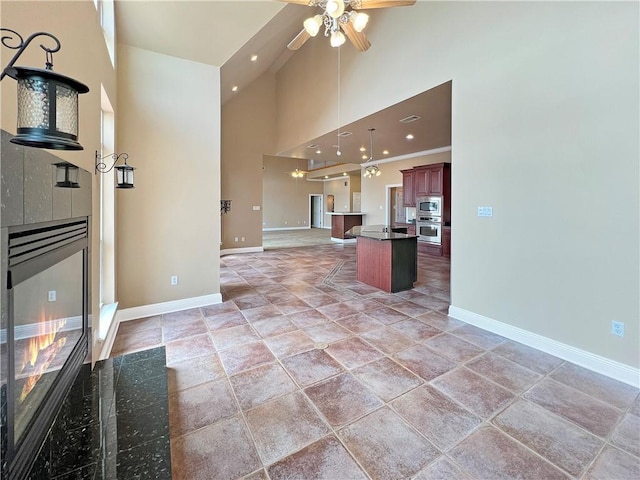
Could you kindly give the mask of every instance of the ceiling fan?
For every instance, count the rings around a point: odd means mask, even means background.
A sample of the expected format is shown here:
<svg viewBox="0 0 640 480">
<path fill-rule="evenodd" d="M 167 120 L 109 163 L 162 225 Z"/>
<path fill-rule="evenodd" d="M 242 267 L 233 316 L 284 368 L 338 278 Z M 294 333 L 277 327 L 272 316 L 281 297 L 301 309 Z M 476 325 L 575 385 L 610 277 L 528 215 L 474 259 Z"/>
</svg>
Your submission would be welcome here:
<svg viewBox="0 0 640 480">
<path fill-rule="evenodd" d="M 297 180 L 299 178 L 303 178 L 305 174 L 309 173 L 308 172 L 303 170 L 301 170 L 298 168 L 297 167 L 294 171 L 286 172 L 288 174 L 293 178 L 294 178 Z"/>
<path fill-rule="evenodd" d="M 322 8 L 323 12 L 305 20 L 303 30 L 286 46 L 291 50 L 297 50 L 310 38 L 316 36 L 323 24 L 325 28 L 324 36 L 330 37 L 331 47 L 340 47 L 345 41 L 345 35 L 359 51 L 367 51 L 371 45 L 363 31 L 368 21 L 368 15 L 356 10 L 363 9 L 372 9 L 401 6 L 409 6 L 415 4 L 417 0 L 280 0 L 290 3 Z"/>
</svg>

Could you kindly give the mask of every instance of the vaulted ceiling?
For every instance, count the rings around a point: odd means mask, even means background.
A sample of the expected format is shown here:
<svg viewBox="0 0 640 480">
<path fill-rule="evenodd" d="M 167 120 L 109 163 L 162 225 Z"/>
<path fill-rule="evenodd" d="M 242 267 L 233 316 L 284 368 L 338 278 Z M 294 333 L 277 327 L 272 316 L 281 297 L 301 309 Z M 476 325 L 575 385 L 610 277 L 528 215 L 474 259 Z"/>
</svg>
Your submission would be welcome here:
<svg viewBox="0 0 640 480">
<path fill-rule="evenodd" d="M 239 91 L 270 69 L 276 72 L 293 54 L 304 54 L 304 50 L 294 52 L 287 50 L 286 45 L 299 32 L 302 22 L 314 11 L 306 6 L 289 4 L 277 0 L 267 1 L 235 0 L 231 1 L 159 1 L 115 0 L 117 34 L 119 42 L 151 51 L 221 67 L 221 99 L 224 104 L 233 94 L 231 88 L 237 84 Z M 435 88 L 350 124 L 341 126 L 341 131 L 348 131 L 353 134 L 340 139 L 340 146 L 346 158 L 359 159 L 364 154 L 369 155 L 369 128 L 375 128 L 373 158 L 377 160 L 411 154 L 450 145 L 451 133 L 451 81 Z M 279 153 L 283 156 L 312 160 L 311 165 L 333 164 L 341 159 L 335 155 L 336 129 L 326 134 Z M 399 120 L 412 115 L 422 117 L 413 123 L 403 123 Z M 248 61 L 253 54 L 258 56 L 257 62 Z M 405 139 L 408 133 L 414 133 L 414 140 Z M 319 145 L 314 148 L 306 148 L 310 145 Z M 375 44 L 370 51 L 375 52 Z"/>
</svg>

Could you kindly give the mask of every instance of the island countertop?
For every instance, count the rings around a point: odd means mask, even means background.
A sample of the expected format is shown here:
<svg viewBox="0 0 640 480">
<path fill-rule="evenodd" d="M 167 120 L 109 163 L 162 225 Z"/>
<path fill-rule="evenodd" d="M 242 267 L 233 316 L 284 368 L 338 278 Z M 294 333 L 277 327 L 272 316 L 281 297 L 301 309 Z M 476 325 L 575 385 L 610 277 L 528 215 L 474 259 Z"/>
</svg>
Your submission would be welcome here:
<svg viewBox="0 0 640 480">
<path fill-rule="evenodd" d="M 360 212 L 359 212 L 326 212 L 327 215 L 342 216 L 350 216 L 354 215 L 363 216 L 367 214 Z"/>
<path fill-rule="evenodd" d="M 393 232 L 392 227 L 380 225 L 376 225 L 370 226 L 355 226 L 346 232 L 350 235 L 356 237 L 363 237 L 381 241 L 392 240 L 399 240 L 404 239 L 417 238 L 417 236 L 408 234 Z"/>
</svg>

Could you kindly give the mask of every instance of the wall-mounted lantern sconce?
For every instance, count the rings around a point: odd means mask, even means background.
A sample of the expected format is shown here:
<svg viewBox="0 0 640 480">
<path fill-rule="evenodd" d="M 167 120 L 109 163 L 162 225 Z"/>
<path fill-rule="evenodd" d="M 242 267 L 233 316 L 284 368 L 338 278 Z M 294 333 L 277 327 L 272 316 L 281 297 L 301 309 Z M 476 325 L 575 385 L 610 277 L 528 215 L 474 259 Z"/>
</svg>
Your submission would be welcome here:
<svg viewBox="0 0 640 480">
<path fill-rule="evenodd" d="M 17 81 L 17 135 L 10 140 L 12 143 L 39 148 L 62 150 L 81 150 L 84 148 L 77 142 L 78 134 L 78 95 L 89 92 L 88 87 L 72 78 L 53 72 L 53 54 L 61 49 L 60 41 L 50 33 L 38 32 L 31 35 L 25 40 L 15 31 L 1 27 L 2 36 L 0 40 L 4 46 L 17 51 L 0 75 L 0 81 L 7 75 Z M 55 43 L 55 48 L 50 48 L 40 45 L 46 55 L 46 69 L 13 66 L 16 61 L 33 39 L 39 36 L 50 37 Z"/>
<path fill-rule="evenodd" d="M 115 168 L 116 172 L 116 188 L 134 188 L 134 172 L 135 168 L 127 164 L 128 154 L 126 153 L 117 154 L 115 153 L 101 157 L 96 150 L 95 157 L 95 173 L 107 173 Z M 102 160 L 110 157 L 114 160 L 111 166 L 107 168 L 107 165 Z M 123 164 L 117 166 L 116 164 L 121 157 L 123 161 Z"/>
<path fill-rule="evenodd" d="M 231 211 L 231 200 L 222 200 L 220 201 L 221 207 L 221 214 L 225 214 Z"/>
<path fill-rule="evenodd" d="M 79 168 L 71 163 L 65 162 L 60 162 L 52 164 L 56 167 L 56 182 L 55 187 L 62 188 L 80 188 L 78 181 Z"/>
</svg>

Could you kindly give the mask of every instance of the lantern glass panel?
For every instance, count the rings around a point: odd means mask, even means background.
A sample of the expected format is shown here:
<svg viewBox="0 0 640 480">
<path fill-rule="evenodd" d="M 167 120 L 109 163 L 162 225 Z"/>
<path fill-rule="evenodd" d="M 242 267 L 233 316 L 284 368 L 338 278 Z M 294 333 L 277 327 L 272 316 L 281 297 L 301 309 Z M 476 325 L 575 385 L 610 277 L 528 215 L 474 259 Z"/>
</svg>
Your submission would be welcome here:
<svg viewBox="0 0 640 480">
<path fill-rule="evenodd" d="M 116 182 L 118 188 L 125 188 L 134 186 L 134 168 L 130 167 L 126 165 L 116 167 Z"/>
<path fill-rule="evenodd" d="M 73 89 L 58 84 L 56 87 L 56 129 L 59 131 L 77 136 L 78 132 L 78 119 L 77 115 L 78 109 L 78 93 Z"/>
<path fill-rule="evenodd" d="M 53 164 L 56 168 L 56 187 L 67 188 L 78 188 L 81 186 L 78 184 L 79 168 L 72 164 L 65 162 L 61 162 Z"/>
<path fill-rule="evenodd" d="M 17 128 L 34 128 L 49 129 L 49 113 L 50 109 L 48 92 L 49 82 L 39 78 L 20 78 L 18 81 L 17 95 L 18 99 L 18 109 Z"/>
</svg>

